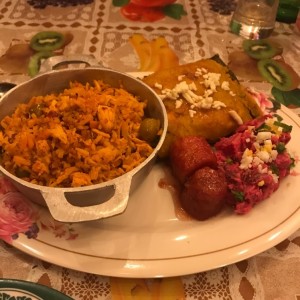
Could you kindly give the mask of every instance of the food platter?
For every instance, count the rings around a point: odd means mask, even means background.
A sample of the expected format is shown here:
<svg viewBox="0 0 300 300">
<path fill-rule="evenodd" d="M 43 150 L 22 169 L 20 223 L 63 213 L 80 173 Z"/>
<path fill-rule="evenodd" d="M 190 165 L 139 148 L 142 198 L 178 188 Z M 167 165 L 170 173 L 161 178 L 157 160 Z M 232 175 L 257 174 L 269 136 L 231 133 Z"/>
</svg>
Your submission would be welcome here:
<svg viewBox="0 0 300 300">
<path fill-rule="evenodd" d="M 202 222 L 180 217 L 178 213 L 178 207 L 174 203 L 174 196 L 169 190 L 160 187 L 159 182 L 167 177 L 167 168 L 161 163 L 157 163 L 142 183 L 130 196 L 128 207 L 124 213 L 116 216 L 101 220 L 82 223 L 66 224 L 51 223 L 51 218 L 46 208 L 38 207 L 42 225 L 37 239 L 29 239 L 22 235 L 13 242 L 13 246 L 35 257 L 54 264 L 72 269 L 101 275 L 134 278 L 177 276 L 206 271 L 246 259 L 264 251 L 279 243 L 296 231 L 300 226 L 300 199 L 298 188 L 300 181 L 300 168 L 298 163 L 291 175 L 283 180 L 279 188 L 271 197 L 260 204 L 247 214 L 242 216 L 235 215 L 230 209 L 225 210 L 218 216 Z M 284 122 L 293 126 L 292 138 L 288 146 L 289 151 L 297 158 L 299 154 L 300 118 L 288 109 L 283 106 L 279 113 L 283 118 Z M 65 233 L 67 229 L 73 233 L 66 237 Z M 56 232 L 48 228 L 60 228 Z"/>
</svg>

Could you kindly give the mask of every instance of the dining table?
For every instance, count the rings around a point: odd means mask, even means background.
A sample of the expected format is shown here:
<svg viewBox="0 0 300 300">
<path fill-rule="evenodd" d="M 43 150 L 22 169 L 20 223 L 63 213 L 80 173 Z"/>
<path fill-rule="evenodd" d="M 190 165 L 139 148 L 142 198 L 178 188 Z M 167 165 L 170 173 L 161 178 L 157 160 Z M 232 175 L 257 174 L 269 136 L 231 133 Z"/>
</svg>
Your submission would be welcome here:
<svg viewBox="0 0 300 300">
<path fill-rule="evenodd" d="M 168 247 L 168 234 L 178 243 L 193 231 L 192 225 L 185 224 L 186 232 L 174 225 L 174 215 L 169 225 L 158 218 L 159 228 L 153 233 L 143 222 L 148 222 L 147 211 L 151 210 L 151 205 L 146 205 L 144 210 L 136 211 L 136 222 L 123 219 L 119 224 L 114 224 L 114 217 L 109 220 L 107 228 L 100 225 L 101 220 L 83 226 L 63 223 L 53 220 L 46 209 L 37 207 L 40 215 L 33 235 L 21 233 L 5 239 L 1 233 L 4 216 L 0 214 L 0 279 L 22 280 L 52 288 L 76 300 L 157 299 L 194 299 L 295 300 L 300 298 L 300 191 L 288 195 L 289 185 L 284 185 L 280 190 L 281 206 L 289 205 L 288 199 L 293 198 L 294 212 L 283 221 L 273 221 L 280 213 L 271 212 L 263 207 L 264 216 L 259 211 L 261 207 L 254 208 L 260 219 L 265 218 L 265 222 L 256 226 L 256 220 L 246 216 L 250 220 L 243 229 L 245 236 L 249 235 L 249 248 L 238 248 L 239 255 L 232 253 L 229 243 L 223 254 L 217 255 L 218 249 L 199 261 L 195 252 L 189 257 L 187 241 L 184 260 L 180 259 L 174 240 Z M 83 68 L 93 65 L 139 76 L 218 55 L 223 62 L 230 67 L 243 85 L 272 95 L 272 86 L 249 65 L 242 47 L 244 38 L 230 31 L 230 22 L 237 3 L 232 0 L 34 0 L 0 0 L 0 82 L 17 86 L 46 71 L 51 71 L 54 67 L 45 62 L 54 58 L 67 63 L 66 67 Z M 300 74 L 300 14 L 295 23 L 277 22 L 270 38 L 281 46 L 281 58 Z M 222 225 L 216 226 L 214 219 L 203 223 L 197 221 L 199 233 L 203 230 L 209 231 L 209 221 L 219 230 L 210 232 L 212 239 L 219 235 L 218 240 L 234 240 L 234 232 L 222 232 Z M 290 102 L 283 102 L 284 111 L 299 128 L 300 98 L 294 97 Z M 154 193 L 159 189 L 157 177 L 146 183 L 149 193 Z M 147 259 L 147 254 L 161 247 L 162 257 Z M 102 238 L 107 257 L 103 259 L 102 252 L 96 256 Z M 129 213 L 133 212 L 139 198 L 135 197 L 131 204 Z M 136 254 L 145 253 L 137 258 L 138 263 L 130 255 L 130 249 Z M 197 244 L 214 244 L 209 240 L 198 239 Z M 138 238 L 131 238 L 135 231 L 139 233 Z M 44 50 L 40 51 L 34 44 L 41 45 Z M 275 224 L 273 229 L 268 227 L 269 223 Z M 142 199 L 146 193 L 138 192 Z M 86 247 L 91 252 L 84 254 Z M 121 224 L 122 233 L 118 233 Z"/>
</svg>

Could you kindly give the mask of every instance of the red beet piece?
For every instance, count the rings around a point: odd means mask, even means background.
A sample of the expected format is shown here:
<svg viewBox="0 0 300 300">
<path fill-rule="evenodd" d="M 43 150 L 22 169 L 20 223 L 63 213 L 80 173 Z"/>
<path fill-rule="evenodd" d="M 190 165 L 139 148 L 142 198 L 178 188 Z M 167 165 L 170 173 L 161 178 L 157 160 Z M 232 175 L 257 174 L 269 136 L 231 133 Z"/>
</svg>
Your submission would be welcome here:
<svg viewBox="0 0 300 300">
<path fill-rule="evenodd" d="M 182 207 L 189 215 L 198 220 L 205 220 L 211 217 L 217 215 L 221 211 L 223 207 L 225 202 L 225 198 L 228 192 L 227 187 L 226 179 L 224 173 L 220 170 L 212 169 L 208 167 L 204 167 L 196 171 L 187 181 L 184 186 L 183 190 L 181 194 L 180 200 Z"/>
<path fill-rule="evenodd" d="M 170 160 L 173 173 L 179 180 L 183 184 L 187 179 L 190 176 L 198 169 L 207 166 L 213 168 L 217 168 L 217 160 L 215 155 L 206 139 L 198 136 L 189 136 L 178 138 L 172 145 L 170 151 Z"/>
</svg>

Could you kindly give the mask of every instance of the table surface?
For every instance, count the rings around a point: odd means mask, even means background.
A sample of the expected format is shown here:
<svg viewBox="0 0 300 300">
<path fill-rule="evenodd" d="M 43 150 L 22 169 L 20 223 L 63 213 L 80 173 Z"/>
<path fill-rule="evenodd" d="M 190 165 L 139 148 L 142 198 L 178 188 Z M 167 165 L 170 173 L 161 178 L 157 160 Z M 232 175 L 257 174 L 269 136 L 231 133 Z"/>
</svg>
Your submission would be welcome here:
<svg viewBox="0 0 300 300">
<path fill-rule="evenodd" d="M 29 56 L 25 54 L 10 59 L 9 52 L 14 45 L 27 44 L 35 33 L 42 31 L 60 31 L 70 38 L 70 42 L 57 54 L 62 55 L 84 54 L 93 56 L 99 64 L 124 72 L 154 71 L 167 65 L 182 64 L 219 54 L 223 61 L 229 62 L 230 54 L 240 48 L 241 38 L 229 32 L 229 24 L 235 1 L 199 0 L 187 0 L 175 1 L 175 11 L 163 10 L 165 15 L 156 12 L 142 11 L 129 13 L 123 8 L 114 4 L 123 5 L 126 1 L 108 1 L 104 0 L 86 1 L 27 1 L 23 0 L 9 1 L 2 1 L 0 3 L 0 81 L 20 83 L 28 79 L 27 70 Z M 0 241 L 0 278 L 14 278 L 39 283 L 56 289 L 75 299 L 267 299 L 300 299 L 300 229 L 288 238 L 269 250 L 246 260 L 206 272 L 178 277 L 154 279 L 137 279 L 113 278 L 76 271 L 41 261 L 22 252 L 7 243 Z M 283 58 L 300 72 L 299 56 L 300 52 L 299 30 L 295 24 L 285 24 L 277 22 L 272 37 L 280 41 L 284 47 Z M 150 61 L 141 61 L 130 39 L 137 34 L 148 42 L 154 41 L 159 37 L 163 37 L 172 58 L 164 63 L 151 56 Z M 246 83 L 261 85 L 250 78 L 241 78 Z M 185 12 L 179 19 L 177 12 L 182 13 L 181 7 Z M 262 83 L 263 89 L 269 89 L 268 84 Z M 154 17 L 161 17 L 156 21 L 150 21 Z M 157 285 L 160 292 L 155 295 L 154 286 L 157 292 Z"/>
</svg>

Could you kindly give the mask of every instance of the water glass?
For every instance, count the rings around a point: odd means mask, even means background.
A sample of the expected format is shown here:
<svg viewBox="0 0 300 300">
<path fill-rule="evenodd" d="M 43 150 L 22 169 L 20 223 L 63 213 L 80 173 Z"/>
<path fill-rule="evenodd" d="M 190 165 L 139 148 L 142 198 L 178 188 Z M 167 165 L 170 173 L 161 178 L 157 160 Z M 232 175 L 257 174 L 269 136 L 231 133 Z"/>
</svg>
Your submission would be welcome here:
<svg viewBox="0 0 300 300">
<path fill-rule="evenodd" d="M 248 39 L 261 39 L 269 37 L 273 31 L 275 24 L 279 0 L 239 0 L 236 9 L 234 13 L 230 24 L 230 28 L 232 32 L 244 37 Z"/>
</svg>

